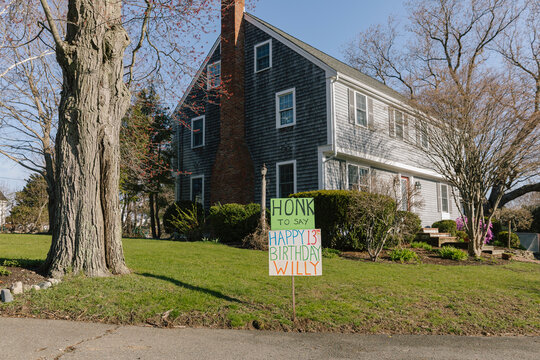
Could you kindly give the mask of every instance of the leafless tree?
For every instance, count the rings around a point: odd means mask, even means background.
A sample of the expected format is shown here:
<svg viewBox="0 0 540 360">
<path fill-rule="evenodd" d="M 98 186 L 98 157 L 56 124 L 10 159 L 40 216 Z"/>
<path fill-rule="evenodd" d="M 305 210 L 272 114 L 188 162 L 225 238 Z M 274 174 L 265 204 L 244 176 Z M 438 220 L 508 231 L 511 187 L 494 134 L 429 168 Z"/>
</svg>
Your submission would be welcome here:
<svg viewBox="0 0 540 360">
<path fill-rule="evenodd" d="M 30 106 L 23 119 L 20 114 L 25 105 L 20 103 L 10 111 L 8 101 L 0 105 L 11 114 L 10 127 L 28 135 L 21 154 L 14 150 L 20 135 L 3 154 L 48 174 L 46 161 L 40 157 L 54 145 L 51 155 L 51 174 L 54 178 L 53 240 L 45 263 L 46 271 L 55 276 L 62 276 L 68 268 L 92 276 L 127 273 L 121 242 L 121 225 L 118 192 L 119 168 L 119 135 L 120 122 L 131 101 L 131 89 L 144 85 L 144 81 L 152 79 L 155 85 L 170 88 L 177 87 L 178 81 L 166 81 L 171 77 L 178 79 L 193 72 L 189 65 L 197 52 L 193 47 L 205 23 L 209 21 L 213 0 L 175 1 L 149 0 L 100 1 L 80 0 L 0 0 L 0 16 L 10 15 L 2 19 L 3 29 L 9 28 L 13 36 L 0 36 L 0 43 L 5 44 L 8 39 L 12 44 L 1 49 L 9 49 L 11 55 L 29 53 L 18 61 L 12 56 L 3 68 L 4 75 L 24 73 L 25 68 L 33 71 L 24 74 L 28 96 L 26 106 Z M 46 57 L 52 50 L 57 59 L 57 72 L 48 73 L 52 84 L 52 76 L 60 75 L 61 92 L 50 92 L 60 98 L 51 100 L 45 97 L 45 78 L 37 76 L 38 61 Z M 43 124 L 45 117 L 51 115 L 51 130 L 44 137 Z M 38 95 L 32 88 L 31 82 L 37 83 Z M 40 64 L 53 66 L 49 58 Z M 55 107 L 58 101 L 58 113 L 47 111 Z M 45 52 L 35 52 L 39 46 L 44 46 Z M 49 146 L 43 146 L 43 139 L 49 139 Z M 55 130 L 53 123 L 57 117 L 58 124 Z M 14 89 L 21 84 L 11 84 Z"/>
<path fill-rule="evenodd" d="M 519 95 L 526 91 L 535 91 L 539 89 L 525 89 L 510 74 L 494 64 L 491 48 L 520 18 L 529 4 L 505 0 L 487 0 L 473 1 L 443 0 L 437 1 L 419 0 L 409 2 L 409 19 L 406 42 L 398 36 L 402 31 L 372 28 L 360 35 L 364 40 L 350 44 L 346 55 L 351 63 L 356 64 L 364 71 L 400 89 L 408 96 L 411 110 L 415 112 L 417 143 L 431 161 L 433 169 L 440 173 L 459 192 L 453 194 L 463 202 L 465 215 L 469 219 L 467 230 L 470 240 L 469 255 L 479 255 L 488 229 L 481 225 L 485 215 L 490 220 L 502 197 L 519 179 L 533 171 L 539 145 L 537 136 L 540 120 L 537 107 L 523 106 L 524 99 Z M 485 212 L 485 200 L 494 188 L 498 189 L 489 212 Z M 374 72 L 379 64 L 384 64 L 384 72 Z M 422 136 L 429 138 L 428 144 L 422 144 Z"/>
<path fill-rule="evenodd" d="M 61 84 L 61 78 L 58 69 L 52 61 L 54 52 L 41 42 L 32 41 L 41 30 L 36 26 L 28 27 L 23 37 L 24 45 L 19 45 L 13 30 L 7 32 L 8 36 L 4 43 L 4 48 L 0 50 L 3 68 L 0 78 L 1 95 L 0 100 L 0 116 L 4 122 L 0 129 L 0 154 L 17 163 L 28 170 L 41 174 L 46 180 L 49 197 L 49 223 L 52 224 L 52 216 L 54 209 L 54 165 L 55 161 L 54 152 L 54 136 L 56 131 L 57 115 L 57 108 L 60 100 L 59 91 Z"/>
</svg>

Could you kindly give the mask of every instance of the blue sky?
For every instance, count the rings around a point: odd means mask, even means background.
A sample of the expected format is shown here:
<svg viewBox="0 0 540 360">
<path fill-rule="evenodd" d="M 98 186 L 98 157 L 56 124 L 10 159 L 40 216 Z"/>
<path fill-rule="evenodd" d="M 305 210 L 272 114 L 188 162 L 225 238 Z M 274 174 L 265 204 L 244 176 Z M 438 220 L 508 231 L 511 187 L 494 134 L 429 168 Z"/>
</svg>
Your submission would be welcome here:
<svg viewBox="0 0 540 360">
<path fill-rule="evenodd" d="M 404 1 L 398 0 L 336 0 L 332 1 L 314 0 L 254 0 L 254 7 L 248 5 L 247 11 L 296 37 L 305 42 L 343 61 L 342 52 L 342 47 L 354 38 L 357 33 L 374 24 L 386 22 L 387 18 L 391 15 L 397 18 L 405 17 Z M 24 180 L 29 174 L 25 169 L 4 158 L 0 158 L 0 183 L 8 186 L 12 191 L 21 189 L 24 185 Z M 217 36 L 220 21 L 216 21 L 213 28 L 215 32 L 208 35 L 206 41 L 206 46 L 208 50 Z"/>
<path fill-rule="evenodd" d="M 400 0 L 335 0 L 331 1 L 315 0 L 256 0 L 254 11 L 248 8 L 247 11 L 267 22 L 283 30 L 305 42 L 343 61 L 341 48 L 353 39 L 356 34 L 374 24 L 385 23 L 390 14 L 399 19 L 405 17 L 404 1 Z"/>
</svg>

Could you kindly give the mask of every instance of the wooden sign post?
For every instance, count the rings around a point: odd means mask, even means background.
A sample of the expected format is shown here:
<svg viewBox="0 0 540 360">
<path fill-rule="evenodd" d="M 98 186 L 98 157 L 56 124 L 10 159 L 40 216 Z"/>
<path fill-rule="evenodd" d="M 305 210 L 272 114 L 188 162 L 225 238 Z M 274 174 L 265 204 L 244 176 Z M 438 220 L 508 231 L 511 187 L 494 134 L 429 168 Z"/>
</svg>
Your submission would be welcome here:
<svg viewBox="0 0 540 360">
<path fill-rule="evenodd" d="M 269 234 L 269 276 L 291 276 L 292 282 L 292 303 L 293 311 L 292 318 L 294 322 L 296 317 L 295 304 L 295 291 L 294 276 L 322 276 L 322 258 L 321 233 L 320 229 L 313 229 L 315 223 L 314 218 L 314 201 L 310 198 L 303 198 L 299 199 L 271 199 L 271 230 Z"/>
</svg>

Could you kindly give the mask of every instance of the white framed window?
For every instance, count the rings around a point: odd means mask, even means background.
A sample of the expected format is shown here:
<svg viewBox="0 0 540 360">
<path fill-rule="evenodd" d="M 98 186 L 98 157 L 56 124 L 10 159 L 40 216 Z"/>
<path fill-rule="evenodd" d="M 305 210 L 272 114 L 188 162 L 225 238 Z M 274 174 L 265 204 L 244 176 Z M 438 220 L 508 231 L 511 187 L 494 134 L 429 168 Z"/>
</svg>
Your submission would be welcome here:
<svg viewBox="0 0 540 360">
<path fill-rule="evenodd" d="M 355 121 L 356 125 L 367 127 L 368 123 L 367 97 L 361 93 L 355 92 Z"/>
<path fill-rule="evenodd" d="M 405 176 L 400 176 L 400 194 L 401 192 L 400 206 L 402 211 L 410 211 L 410 192 L 409 194 L 410 186 L 410 178 Z"/>
<path fill-rule="evenodd" d="M 445 184 L 440 184 L 440 199 L 441 209 L 442 213 L 449 213 L 449 205 L 448 186 Z"/>
<path fill-rule="evenodd" d="M 295 92 L 295 88 L 292 88 L 276 93 L 276 127 L 281 128 L 295 125 L 296 121 L 296 107 Z"/>
<path fill-rule="evenodd" d="M 369 191 L 370 187 L 370 167 L 359 166 L 354 164 L 347 164 L 347 176 L 348 184 L 347 189 L 352 190 Z"/>
<path fill-rule="evenodd" d="M 276 163 L 276 194 L 277 198 L 283 198 L 289 195 L 297 192 L 296 160 L 292 160 L 290 161 L 280 162 Z"/>
<path fill-rule="evenodd" d="M 211 89 L 220 86 L 221 82 L 221 61 L 217 61 L 207 66 L 207 89 Z"/>
<path fill-rule="evenodd" d="M 254 72 L 256 73 L 268 69 L 272 67 L 272 40 L 270 39 L 266 41 L 255 45 L 254 48 Z"/>
<path fill-rule="evenodd" d="M 395 134 L 396 138 L 403 140 L 404 138 L 404 115 L 401 111 L 397 110 L 394 110 L 394 118 Z"/>
<path fill-rule="evenodd" d="M 204 175 L 198 175 L 196 176 L 191 176 L 190 181 L 190 200 L 194 202 L 197 202 L 203 205 L 204 205 Z"/>
<path fill-rule="evenodd" d="M 191 148 L 196 148 L 205 146 L 205 116 L 200 116 L 191 120 Z"/>
</svg>

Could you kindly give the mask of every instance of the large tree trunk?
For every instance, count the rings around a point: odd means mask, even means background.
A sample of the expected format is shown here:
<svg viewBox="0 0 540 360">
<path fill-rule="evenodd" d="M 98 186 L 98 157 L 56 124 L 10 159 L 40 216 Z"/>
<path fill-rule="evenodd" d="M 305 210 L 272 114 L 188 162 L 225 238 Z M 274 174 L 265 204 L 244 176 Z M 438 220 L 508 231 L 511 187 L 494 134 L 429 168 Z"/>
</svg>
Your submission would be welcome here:
<svg viewBox="0 0 540 360">
<path fill-rule="evenodd" d="M 54 216 L 53 239 L 45 265 L 49 275 L 62 277 L 68 270 L 83 272 L 89 276 L 103 276 L 128 272 L 124 259 L 121 240 L 121 226 L 118 185 L 119 177 L 119 136 L 120 122 L 129 105 L 130 94 L 122 79 L 123 73 L 123 53 L 129 41 L 127 34 L 121 24 L 121 2 L 110 0 L 99 1 L 85 0 L 70 0 L 68 7 L 66 40 L 57 47 L 57 59 L 63 70 L 63 85 L 56 142 L 56 207 Z"/>
</svg>

